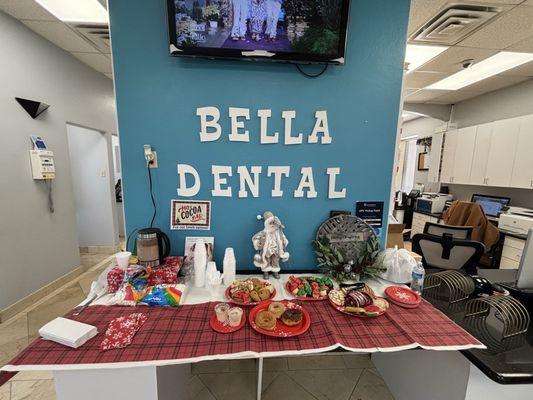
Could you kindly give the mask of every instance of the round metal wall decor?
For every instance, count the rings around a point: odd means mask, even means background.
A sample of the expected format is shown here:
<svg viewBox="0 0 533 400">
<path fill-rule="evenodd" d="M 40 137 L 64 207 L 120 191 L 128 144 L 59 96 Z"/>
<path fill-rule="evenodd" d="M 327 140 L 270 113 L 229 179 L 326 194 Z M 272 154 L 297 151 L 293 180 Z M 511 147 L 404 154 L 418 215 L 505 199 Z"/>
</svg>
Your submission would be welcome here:
<svg viewBox="0 0 533 400">
<path fill-rule="evenodd" d="M 373 228 L 360 218 L 352 215 L 338 215 L 325 221 L 319 228 L 316 235 L 316 240 L 326 237 L 330 241 L 331 245 L 344 253 L 348 259 L 356 259 L 357 246 L 355 245 L 359 242 L 366 241 L 371 237 L 377 240 L 377 236 Z"/>
</svg>

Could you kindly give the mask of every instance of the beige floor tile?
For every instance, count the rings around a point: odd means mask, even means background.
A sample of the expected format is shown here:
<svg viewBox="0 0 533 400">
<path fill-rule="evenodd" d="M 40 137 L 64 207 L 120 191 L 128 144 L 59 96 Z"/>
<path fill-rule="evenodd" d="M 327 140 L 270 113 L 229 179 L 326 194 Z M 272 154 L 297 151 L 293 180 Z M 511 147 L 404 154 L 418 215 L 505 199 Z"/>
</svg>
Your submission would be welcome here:
<svg viewBox="0 0 533 400">
<path fill-rule="evenodd" d="M 363 370 L 351 369 L 346 369 L 342 370 L 308 370 L 288 371 L 287 374 L 296 382 L 315 397 L 320 400 L 348 400 L 352 392 L 356 385 Z"/>
<path fill-rule="evenodd" d="M 28 322 L 26 314 L 22 314 L 0 325 L 0 365 L 3 365 L 8 362 L 24 348 L 28 345 Z"/>
<path fill-rule="evenodd" d="M 0 400 L 10 400 L 11 394 L 10 390 L 11 388 L 11 383 L 7 382 L 9 383 L 3 384 L 5 385 L 0 386 Z"/>
<path fill-rule="evenodd" d="M 322 355 L 320 356 L 306 356 L 288 357 L 288 366 L 289 370 L 312 370 L 335 369 L 345 369 L 345 364 L 343 360 L 342 355 Z"/>
<path fill-rule="evenodd" d="M 97 280 L 101 272 L 99 271 L 88 271 L 81 276 L 78 282 L 85 296 L 89 294 L 91 287 L 92 282 Z"/>
<path fill-rule="evenodd" d="M 350 400 L 395 400 L 385 383 L 376 371 L 372 369 L 365 369 L 362 374 L 357 385 L 352 394 Z"/>
<path fill-rule="evenodd" d="M 257 360 L 255 359 L 246 359 L 244 360 L 231 360 L 230 363 L 230 371 L 233 372 L 253 372 L 257 371 Z"/>
<path fill-rule="evenodd" d="M 253 372 L 242 372 L 238 373 L 220 373 L 206 374 L 198 375 L 211 394 L 218 400 L 253 400 L 256 398 L 257 382 L 257 375 Z M 277 373 L 264 372 L 263 377 L 263 389 L 267 389 L 272 382 L 277 377 Z"/>
<path fill-rule="evenodd" d="M 56 398 L 54 382 L 50 380 L 41 380 L 39 381 L 16 381 L 11 383 L 11 400 L 24 400 L 28 399 L 35 400 L 55 400 Z"/>
<path fill-rule="evenodd" d="M 100 254 L 87 253 L 83 254 L 80 254 L 80 262 L 82 266 L 87 267 L 92 267 L 96 264 L 100 263 L 101 262 L 110 256 L 109 254 Z"/>
<path fill-rule="evenodd" d="M 288 369 L 288 358 L 284 357 L 279 357 L 281 358 L 270 358 L 264 359 L 264 371 L 270 371 L 274 372 L 279 371 L 287 371 Z"/>
<path fill-rule="evenodd" d="M 77 283 L 67 288 L 66 288 L 53 297 L 47 300 L 28 313 L 28 329 L 30 341 L 34 339 L 38 336 L 38 331 L 44 324 L 57 317 L 61 316 L 84 300 L 86 296 L 84 294 L 80 286 Z"/>
<path fill-rule="evenodd" d="M 18 373 L 10 380 L 11 382 L 16 381 L 20 381 L 41 380 L 52 380 L 53 378 L 53 373 L 50 371 L 23 371 Z"/>
<path fill-rule="evenodd" d="M 217 400 L 211 393 L 207 388 L 204 388 L 197 396 L 192 399 L 194 400 Z"/>
<path fill-rule="evenodd" d="M 207 361 L 196 363 L 191 365 L 191 370 L 192 374 L 220 373 L 226 372 L 230 372 L 230 361 L 221 360 L 223 361 Z"/>
<path fill-rule="evenodd" d="M 353 369 L 357 369 L 374 368 L 374 364 L 371 360 L 370 354 L 348 354 L 342 356 L 347 369 L 348 368 Z"/>
<path fill-rule="evenodd" d="M 280 373 L 266 389 L 263 394 L 262 400 L 316 400 L 316 398 L 294 381 L 284 372 Z"/>
</svg>

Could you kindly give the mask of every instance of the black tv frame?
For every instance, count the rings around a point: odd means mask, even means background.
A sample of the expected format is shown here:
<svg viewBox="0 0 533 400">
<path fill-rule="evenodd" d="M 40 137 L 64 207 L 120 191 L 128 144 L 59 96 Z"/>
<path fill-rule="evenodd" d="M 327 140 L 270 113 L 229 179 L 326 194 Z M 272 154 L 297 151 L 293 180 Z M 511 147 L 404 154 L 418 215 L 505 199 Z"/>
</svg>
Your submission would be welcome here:
<svg viewBox="0 0 533 400">
<path fill-rule="evenodd" d="M 231 59 L 249 61 L 264 61 L 288 63 L 303 64 L 320 64 L 343 65 L 345 62 L 349 16 L 349 0 L 340 0 L 343 2 L 341 10 L 341 24 L 338 54 L 327 55 L 323 55 L 296 53 L 278 53 L 273 56 L 265 56 L 255 55 L 249 56 L 243 55 L 242 50 L 198 47 L 179 47 L 177 44 L 174 0 L 167 0 L 167 15 L 169 38 L 169 50 L 171 56 L 182 57 L 180 56 L 216 59 Z"/>
</svg>

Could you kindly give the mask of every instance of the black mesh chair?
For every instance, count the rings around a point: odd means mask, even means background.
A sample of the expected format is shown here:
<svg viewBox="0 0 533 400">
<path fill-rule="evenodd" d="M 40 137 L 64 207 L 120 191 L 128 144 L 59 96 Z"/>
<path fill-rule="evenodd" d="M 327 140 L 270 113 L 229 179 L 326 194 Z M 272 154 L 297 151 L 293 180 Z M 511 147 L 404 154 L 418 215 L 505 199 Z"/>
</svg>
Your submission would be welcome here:
<svg viewBox="0 0 533 400">
<path fill-rule="evenodd" d="M 418 234 L 413 237 L 412 242 L 412 250 L 416 253 L 422 255 L 422 262 L 425 269 L 448 270 L 453 269 L 457 270 L 462 269 L 468 273 L 475 274 L 481 257 L 485 251 L 485 247 L 483 243 L 471 240 L 457 239 L 453 238 L 451 234 L 447 233 L 440 236 L 428 234 Z M 427 271 L 431 273 L 437 271 Z"/>
<path fill-rule="evenodd" d="M 429 222 L 427 222 L 424 227 L 423 233 L 441 237 L 445 234 L 449 234 L 455 239 L 471 239 L 473 227 L 465 226 L 458 226 L 446 225 Z"/>
</svg>

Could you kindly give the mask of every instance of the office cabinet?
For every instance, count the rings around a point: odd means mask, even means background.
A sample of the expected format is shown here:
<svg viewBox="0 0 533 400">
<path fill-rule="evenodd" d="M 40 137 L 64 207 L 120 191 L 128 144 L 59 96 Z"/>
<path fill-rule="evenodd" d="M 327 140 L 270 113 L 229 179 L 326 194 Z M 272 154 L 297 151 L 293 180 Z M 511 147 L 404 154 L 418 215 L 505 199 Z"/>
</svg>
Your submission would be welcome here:
<svg viewBox="0 0 533 400">
<path fill-rule="evenodd" d="M 533 115 L 521 118 L 520 130 L 517 141 L 516 151 L 513 168 L 510 185 L 511 187 L 526 188 L 533 188 Z"/>
<path fill-rule="evenodd" d="M 470 179 L 470 175 L 475 144 L 476 138 L 477 126 L 465 128 L 457 130 L 456 147 L 454 159 L 454 166 L 453 170 L 452 183 L 461 184 L 468 184 Z"/>
<path fill-rule="evenodd" d="M 420 233 L 421 234 L 423 233 L 425 226 L 427 222 L 439 223 L 440 219 L 436 217 L 424 214 L 418 212 L 414 212 L 413 217 L 411 231 L 411 239 L 415 235 Z"/>
<path fill-rule="evenodd" d="M 443 183 L 453 183 L 454 166 L 455 160 L 455 156 L 457 144 L 457 130 L 451 130 L 446 133 L 444 139 L 444 145 L 442 154 L 442 158 L 441 181 Z"/>
<path fill-rule="evenodd" d="M 533 115 L 498 121 L 477 126 L 452 130 L 445 133 L 440 175 L 440 182 L 446 184 L 465 184 L 485 186 L 511 187 L 533 189 L 533 159 L 531 155 L 533 147 Z M 435 170 L 431 171 L 431 164 L 438 165 L 437 161 L 433 159 L 430 164 L 429 183 L 437 179 L 438 174 Z"/>
<path fill-rule="evenodd" d="M 443 138 L 444 134 L 441 132 L 434 134 L 432 138 L 432 143 L 430 152 L 430 156 L 428 176 L 428 182 L 439 182 L 440 174 L 440 167 L 442 151 Z"/>
<path fill-rule="evenodd" d="M 504 242 L 500 264 L 499 269 L 518 269 L 519 267 L 522 255 L 525 245 L 525 240 L 514 238 L 506 235 Z"/>
<path fill-rule="evenodd" d="M 509 187 L 511 183 L 511 179 L 513 171 L 514 162 L 521 122 L 520 118 L 504 120 L 493 122 L 493 128 L 490 148 L 486 172 L 485 183 L 490 186 L 498 186 Z"/>
<path fill-rule="evenodd" d="M 486 185 L 486 174 L 492 136 L 492 123 L 477 126 L 476 136 L 469 180 L 469 184 L 478 185 Z"/>
</svg>

